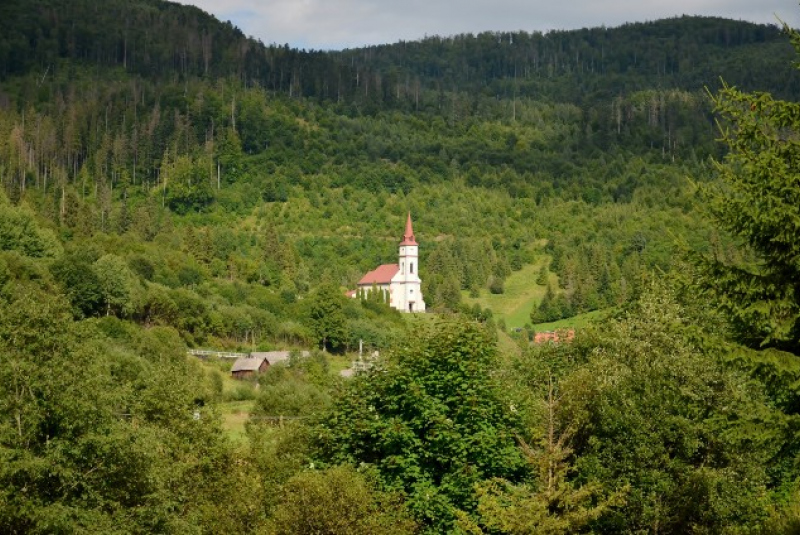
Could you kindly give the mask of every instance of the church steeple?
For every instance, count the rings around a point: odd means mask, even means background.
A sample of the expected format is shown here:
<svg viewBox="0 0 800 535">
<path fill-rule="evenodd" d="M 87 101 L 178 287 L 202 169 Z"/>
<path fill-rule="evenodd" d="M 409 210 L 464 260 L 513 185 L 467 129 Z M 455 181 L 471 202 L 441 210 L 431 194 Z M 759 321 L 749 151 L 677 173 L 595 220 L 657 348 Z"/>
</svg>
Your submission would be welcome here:
<svg viewBox="0 0 800 535">
<path fill-rule="evenodd" d="M 407 220 L 404 234 L 403 241 L 399 244 L 402 246 L 419 246 L 415 240 L 410 212 L 408 212 Z"/>
<path fill-rule="evenodd" d="M 407 218 L 403 239 L 399 245 L 398 273 L 392 278 L 392 284 L 390 288 L 391 302 L 393 307 L 403 312 L 425 312 L 425 303 L 422 295 L 421 282 L 419 275 L 419 245 L 415 239 L 410 211 Z"/>
</svg>

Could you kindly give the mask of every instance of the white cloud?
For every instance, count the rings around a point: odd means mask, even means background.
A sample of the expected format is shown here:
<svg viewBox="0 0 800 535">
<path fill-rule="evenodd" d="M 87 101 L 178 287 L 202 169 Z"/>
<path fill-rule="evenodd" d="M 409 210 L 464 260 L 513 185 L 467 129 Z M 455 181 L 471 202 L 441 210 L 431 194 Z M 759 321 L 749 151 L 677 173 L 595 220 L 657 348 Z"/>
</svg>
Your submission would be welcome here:
<svg viewBox="0 0 800 535">
<path fill-rule="evenodd" d="M 666 2 L 647 0 L 573 0 L 569 2 L 549 0 L 466 0 L 456 3 L 451 0 L 284 0 L 181 0 L 206 10 L 222 20 L 230 20 L 246 33 L 267 43 L 287 44 L 297 48 L 335 49 L 418 39 L 428 35 L 451 35 L 459 33 L 489 31 L 547 31 L 553 29 L 570 29 L 603 25 L 616 26 L 626 22 L 644 21 L 686 14 L 716 16 L 766 23 L 776 23 L 776 15 L 794 27 L 800 27 L 800 8 L 795 0 L 673 0 Z"/>
</svg>

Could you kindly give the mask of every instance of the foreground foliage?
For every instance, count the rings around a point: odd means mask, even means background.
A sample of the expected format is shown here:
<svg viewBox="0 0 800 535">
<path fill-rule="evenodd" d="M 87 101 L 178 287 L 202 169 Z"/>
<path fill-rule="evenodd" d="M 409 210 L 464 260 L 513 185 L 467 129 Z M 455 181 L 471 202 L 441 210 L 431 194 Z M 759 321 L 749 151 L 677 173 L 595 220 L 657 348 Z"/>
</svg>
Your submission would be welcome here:
<svg viewBox="0 0 800 535">
<path fill-rule="evenodd" d="M 479 324 L 450 321 L 417 333 L 418 341 L 399 350 L 391 360 L 367 373 L 357 376 L 336 401 L 333 410 L 320 427 L 322 458 L 336 463 L 346 462 L 375 469 L 386 488 L 403 492 L 415 517 L 432 529 L 442 531 L 450 528 L 459 511 L 474 512 L 477 501 L 474 484 L 491 477 L 518 478 L 525 472 L 522 458 L 514 437 L 518 423 L 494 377 L 498 363 L 491 334 Z"/>
<path fill-rule="evenodd" d="M 528 354 L 515 363 L 513 375 L 521 381 L 523 399 L 529 399 L 535 441 L 530 451 L 533 459 L 548 463 L 528 489 L 490 486 L 482 502 L 488 525 L 513 533 L 574 532 L 581 524 L 569 524 L 572 517 L 600 533 L 666 532 L 671 533 L 739 533 L 764 527 L 772 501 L 770 491 L 792 483 L 793 475 L 782 481 L 773 479 L 770 468 L 781 463 L 782 449 L 793 448 L 797 438 L 784 434 L 784 416 L 767 398 L 764 386 L 730 365 L 725 343 L 699 328 L 695 305 L 681 304 L 674 289 L 657 286 L 649 289 L 629 310 L 578 337 L 573 344 L 544 347 Z"/>
<path fill-rule="evenodd" d="M 283 488 L 281 498 L 272 517 L 272 527 L 270 533 L 277 535 L 314 535 L 322 533 L 341 535 L 359 535 L 363 534 L 388 535 L 411 534 L 417 532 L 417 525 L 410 518 L 397 497 L 376 490 L 373 484 L 353 468 L 346 466 L 340 466 L 321 471 L 303 472 L 290 479 Z"/>
<path fill-rule="evenodd" d="M 0 413 L 6 416 L 0 421 L 0 521 L 8 533 L 95 533 L 184 532 L 201 528 L 216 532 L 247 531 L 258 526 L 261 516 L 258 510 L 232 506 L 241 498 L 259 495 L 252 475 L 233 464 L 233 452 L 222 435 L 213 413 L 195 405 L 207 390 L 202 375 L 186 359 L 181 339 L 170 328 L 143 332 L 115 320 L 80 324 L 72 321 L 68 303 L 31 285 L 16 281 L 0 291 Z"/>
</svg>

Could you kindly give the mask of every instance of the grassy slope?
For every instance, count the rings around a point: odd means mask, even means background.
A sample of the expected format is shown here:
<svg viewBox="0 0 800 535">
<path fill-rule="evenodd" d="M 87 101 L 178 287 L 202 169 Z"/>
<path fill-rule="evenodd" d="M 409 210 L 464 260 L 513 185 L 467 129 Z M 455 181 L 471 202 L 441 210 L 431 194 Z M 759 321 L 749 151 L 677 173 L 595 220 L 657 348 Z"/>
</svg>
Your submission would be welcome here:
<svg viewBox="0 0 800 535">
<path fill-rule="evenodd" d="M 549 257 L 541 256 L 532 264 L 526 265 L 519 271 L 512 273 L 506 281 L 504 293 L 499 295 L 491 294 L 487 289 L 482 289 L 478 298 L 471 298 L 466 290 L 461 294 L 464 302 L 471 305 L 477 302 L 482 308 L 491 308 L 496 320 L 504 319 L 508 330 L 524 326 L 530 323 L 530 313 L 534 305 L 538 305 L 546 292 L 546 287 L 535 283 L 537 277 L 542 265 L 549 261 Z M 594 320 L 600 319 L 608 312 L 600 310 L 581 314 L 574 317 L 552 322 L 533 325 L 536 331 L 547 331 L 564 328 L 580 328 L 584 327 Z M 557 288 L 558 281 L 555 274 L 549 273 L 550 283 Z"/>
<path fill-rule="evenodd" d="M 222 416 L 222 425 L 223 429 L 234 442 L 242 443 L 246 443 L 246 436 L 245 425 L 249 418 L 255 402 L 254 400 L 246 400 L 242 401 L 233 401 L 223 402 L 218 404 L 219 409 Z"/>
<path fill-rule="evenodd" d="M 503 318 L 508 329 L 523 327 L 526 323 L 530 323 L 530 313 L 534 305 L 540 302 L 546 291 L 546 287 L 537 285 L 535 281 L 542 265 L 549 260 L 547 256 L 541 256 L 532 264 L 526 265 L 520 270 L 512 273 L 505 281 L 505 293 L 496 295 L 491 293 L 485 288 L 481 290 L 478 298 L 469 298 L 469 293 L 465 291 L 462 295 L 463 302 L 471 305 L 477 303 L 483 308 L 491 308 L 497 322 Z M 554 285 L 557 281 L 554 274 L 549 274 Z"/>
<path fill-rule="evenodd" d="M 509 334 L 498 329 L 498 339 L 497 348 L 502 358 L 508 358 L 520 355 L 522 350 L 518 344 Z"/>
</svg>

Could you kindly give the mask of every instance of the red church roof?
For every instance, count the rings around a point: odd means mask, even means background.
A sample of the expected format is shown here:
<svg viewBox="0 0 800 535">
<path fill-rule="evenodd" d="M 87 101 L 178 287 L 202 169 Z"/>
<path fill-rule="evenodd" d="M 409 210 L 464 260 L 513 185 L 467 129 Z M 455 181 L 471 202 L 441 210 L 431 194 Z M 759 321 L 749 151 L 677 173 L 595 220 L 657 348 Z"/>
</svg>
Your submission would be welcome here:
<svg viewBox="0 0 800 535">
<path fill-rule="evenodd" d="M 417 246 L 412 226 L 412 222 L 410 213 L 409 211 L 407 218 L 406 226 L 403 238 L 403 241 L 399 244 L 402 246 L 410 245 Z"/>
<path fill-rule="evenodd" d="M 363 285 L 382 284 L 389 284 L 391 280 L 399 271 L 399 264 L 386 264 L 380 266 L 374 270 L 367 273 L 358 283 L 359 286 Z"/>
</svg>

